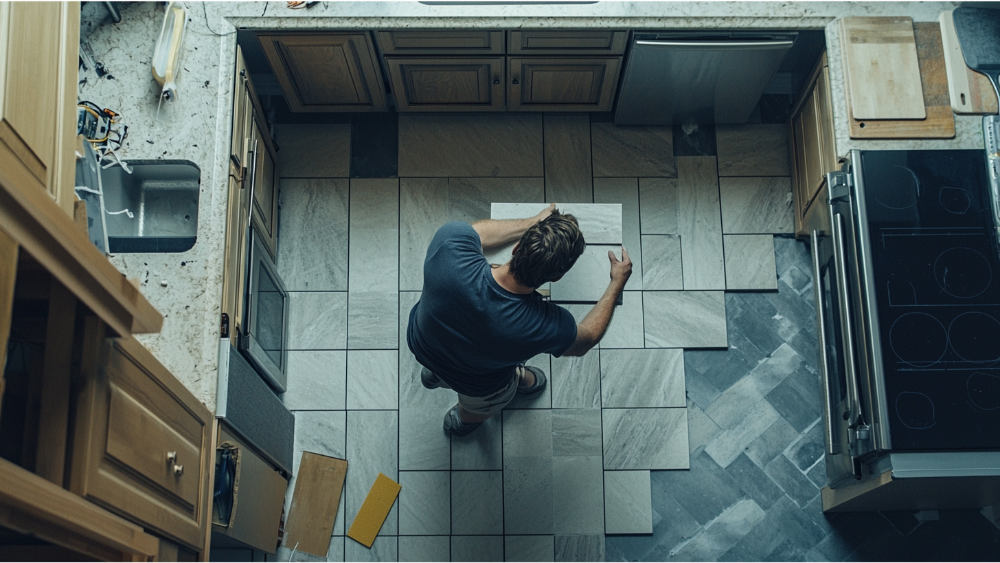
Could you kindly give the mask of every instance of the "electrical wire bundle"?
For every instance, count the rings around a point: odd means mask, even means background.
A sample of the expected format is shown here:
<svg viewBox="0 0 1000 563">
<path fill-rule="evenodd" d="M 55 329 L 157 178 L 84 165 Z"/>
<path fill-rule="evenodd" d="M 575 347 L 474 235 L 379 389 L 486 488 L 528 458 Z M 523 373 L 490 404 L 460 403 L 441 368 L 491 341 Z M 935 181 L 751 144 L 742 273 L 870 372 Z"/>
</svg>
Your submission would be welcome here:
<svg viewBox="0 0 1000 563">
<path fill-rule="evenodd" d="M 123 123 L 123 116 L 119 113 L 107 108 L 103 108 L 92 102 L 86 100 L 78 102 L 78 110 L 83 112 L 78 119 L 78 133 L 83 135 L 97 153 L 102 168 L 107 168 L 116 164 L 121 164 L 126 171 L 130 172 L 115 152 L 121 148 L 128 134 L 128 125 Z M 105 160 L 111 158 L 111 162 L 104 164 Z M 88 114 L 93 120 L 88 119 Z"/>
</svg>

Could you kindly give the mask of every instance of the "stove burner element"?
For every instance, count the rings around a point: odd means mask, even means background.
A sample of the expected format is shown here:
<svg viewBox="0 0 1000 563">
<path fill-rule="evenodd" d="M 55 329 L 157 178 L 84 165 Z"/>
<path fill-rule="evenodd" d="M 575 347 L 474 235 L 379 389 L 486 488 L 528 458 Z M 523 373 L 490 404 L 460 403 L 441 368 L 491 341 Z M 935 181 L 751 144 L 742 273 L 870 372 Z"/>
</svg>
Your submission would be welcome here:
<svg viewBox="0 0 1000 563">
<path fill-rule="evenodd" d="M 915 206 L 920 196 L 920 185 L 918 177 L 913 171 L 906 167 L 894 164 L 894 168 L 902 170 L 909 174 L 906 174 L 893 170 L 892 179 L 896 180 L 891 190 L 881 190 L 875 195 L 875 199 L 882 205 L 887 208 L 895 210 L 902 210 Z"/>
<path fill-rule="evenodd" d="M 914 367 L 925 368 L 933 365 L 942 359 L 946 352 L 948 339 L 946 330 L 942 323 L 932 316 L 921 312 L 912 312 L 900 316 L 893 324 L 890 329 L 890 344 L 893 351 L 900 360 Z"/>
<path fill-rule="evenodd" d="M 967 390 L 969 399 L 973 405 L 982 410 L 988 411 L 1000 409 L 1000 377 L 993 375 L 980 372 L 975 372 L 967 379 Z"/>
<path fill-rule="evenodd" d="M 939 195 L 939 203 L 947 212 L 958 215 L 963 215 L 968 211 L 972 204 L 972 199 L 968 191 L 960 188 L 946 186 L 941 188 Z"/>
<path fill-rule="evenodd" d="M 976 250 L 965 247 L 956 247 L 942 252 L 934 262 L 934 273 L 938 286 L 947 294 L 957 298 L 969 299 L 979 296 L 988 289 L 992 280 L 992 269 L 988 260 Z"/>
<path fill-rule="evenodd" d="M 959 357 L 966 361 L 977 363 L 988 363 L 1000 360 L 1000 323 L 993 317 L 987 314 L 979 312 L 969 312 L 957 315 L 948 328 L 948 337 L 952 348 Z"/>
<path fill-rule="evenodd" d="M 931 428 L 936 424 L 934 403 L 927 395 L 918 392 L 904 391 L 897 396 L 895 403 L 895 408 L 897 416 L 906 427 L 915 430 L 922 430 Z"/>
</svg>

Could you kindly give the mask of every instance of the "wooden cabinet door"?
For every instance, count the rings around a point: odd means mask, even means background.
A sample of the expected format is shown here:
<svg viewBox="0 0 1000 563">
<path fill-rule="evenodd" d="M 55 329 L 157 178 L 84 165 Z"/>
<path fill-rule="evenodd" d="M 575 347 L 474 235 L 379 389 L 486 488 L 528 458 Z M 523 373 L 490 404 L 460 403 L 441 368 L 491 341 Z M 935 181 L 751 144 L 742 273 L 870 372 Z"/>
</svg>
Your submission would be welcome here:
<svg viewBox="0 0 1000 563">
<path fill-rule="evenodd" d="M 354 33 L 323 32 L 311 34 L 257 34 L 258 38 L 288 102 L 291 112 L 341 112 L 384 111 L 386 107 L 383 82 L 373 46 L 367 33 Z"/>
<path fill-rule="evenodd" d="M 463 55 L 480 56 L 504 54 L 504 32 L 483 30 L 399 30 L 395 31 L 378 31 L 378 41 L 384 55 Z"/>
<path fill-rule="evenodd" d="M 802 130 L 802 149 L 804 160 L 804 177 L 806 202 L 811 201 L 819 189 L 824 179 L 824 172 L 822 166 L 822 153 L 820 141 L 820 131 L 817 116 L 816 99 L 817 99 L 815 88 L 803 105 L 801 110 Z"/>
<path fill-rule="evenodd" d="M 513 111 L 610 111 L 614 98 L 622 57 L 570 58 L 508 57 L 508 106 Z"/>
<path fill-rule="evenodd" d="M 77 396 L 70 480 L 71 491 L 198 551 L 202 549 L 208 528 L 210 488 L 210 465 L 214 460 L 212 437 L 212 413 L 200 402 L 133 337 L 106 338 L 106 325 L 95 317 L 85 319 L 81 371 L 83 387 Z"/>
<path fill-rule="evenodd" d="M 248 167 L 245 156 L 247 133 L 246 129 L 248 122 L 247 113 L 251 106 L 246 84 L 249 78 L 241 48 L 237 44 L 236 61 L 236 67 L 234 75 L 233 102 L 233 116 L 231 142 L 231 155 L 237 159 L 241 171 L 242 167 Z"/>
<path fill-rule="evenodd" d="M 435 58 L 385 57 L 387 63 L 398 112 L 430 111 L 505 111 L 504 97 L 503 57 L 483 58 Z"/>
<path fill-rule="evenodd" d="M 77 77 L 80 3 L 38 2 L 2 2 L 0 6 L 0 163 L 4 168 L 23 167 L 30 175 L 34 184 L 47 190 L 65 212 L 72 216 L 75 197 L 74 193 Z"/>
<path fill-rule="evenodd" d="M 832 103 L 829 82 L 829 70 L 824 56 L 822 69 L 819 74 L 814 92 L 817 115 L 817 121 L 819 141 L 821 170 L 823 174 L 838 170 L 838 157 L 835 142 L 834 125 L 832 113 Z"/>
<path fill-rule="evenodd" d="M 252 210 L 253 226 L 261 237 L 272 259 L 276 260 L 278 228 L 278 184 L 275 152 L 265 127 L 255 113 L 252 123 L 251 149 L 256 151 L 252 158 L 253 167 L 250 173 L 250 180 L 252 184 Z"/>
<path fill-rule="evenodd" d="M 628 33 L 627 31 L 600 30 L 515 30 L 509 32 L 508 53 L 514 55 L 619 55 L 624 54 Z"/>
</svg>

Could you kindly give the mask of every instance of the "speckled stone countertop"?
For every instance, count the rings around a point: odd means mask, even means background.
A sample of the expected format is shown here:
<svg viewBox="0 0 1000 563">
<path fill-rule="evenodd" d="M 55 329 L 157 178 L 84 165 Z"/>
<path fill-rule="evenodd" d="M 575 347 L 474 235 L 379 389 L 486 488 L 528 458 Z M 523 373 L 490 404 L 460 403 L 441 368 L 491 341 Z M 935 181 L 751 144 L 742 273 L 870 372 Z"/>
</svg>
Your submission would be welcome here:
<svg viewBox="0 0 1000 563">
<path fill-rule="evenodd" d="M 958 6 L 952 2 L 603 2 L 591 4 L 537 5 L 427 5 L 416 2 L 322 2 L 307 10 L 288 10 L 284 2 L 190 2 L 177 99 L 163 104 L 157 116 L 158 87 L 151 77 L 150 62 L 165 8 L 161 3 L 121 3 L 122 23 L 109 22 L 98 2 L 84 6 L 80 35 L 114 78 L 99 78 L 92 70 L 81 76 L 80 98 L 122 112 L 130 127 L 129 139 L 119 154 L 125 159 L 188 159 L 201 168 L 201 193 L 197 244 L 189 251 L 177 254 L 121 254 L 111 260 L 126 275 L 140 279 L 142 292 L 165 317 L 162 333 L 138 337 L 208 408 L 215 408 L 215 399 L 230 129 L 232 68 L 235 55 L 235 27 L 266 29 L 517 28 L 561 28 L 692 29 L 696 28 L 825 29 L 833 95 L 836 143 L 839 155 L 851 149 L 982 148 L 981 116 L 956 116 L 956 138 L 947 140 L 866 141 L 849 139 L 837 19 L 847 16 L 911 16 L 915 21 L 936 22 L 939 12 Z"/>
</svg>

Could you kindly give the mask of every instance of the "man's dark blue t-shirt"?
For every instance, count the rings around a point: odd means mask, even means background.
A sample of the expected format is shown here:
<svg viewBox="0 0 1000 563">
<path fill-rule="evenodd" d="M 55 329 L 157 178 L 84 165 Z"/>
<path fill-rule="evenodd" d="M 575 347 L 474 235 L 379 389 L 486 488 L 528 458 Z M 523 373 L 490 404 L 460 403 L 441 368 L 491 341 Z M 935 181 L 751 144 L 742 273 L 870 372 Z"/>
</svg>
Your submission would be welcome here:
<svg viewBox="0 0 1000 563">
<path fill-rule="evenodd" d="M 469 396 L 484 397 L 501 389 L 509 383 L 513 367 L 539 354 L 561 355 L 575 342 L 577 326 L 573 317 L 566 309 L 545 301 L 536 293 L 522 295 L 507 291 L 493 279 L 491 266 L 483 254 L 479 235 L 468 223 L 449 222 L 437 231 L 428 249 L 424 264 L 424 283 L 421 298 L 410 312 L 406 343 L 419 362 L 440 377 L 456 391 Z"/>
</svg>

